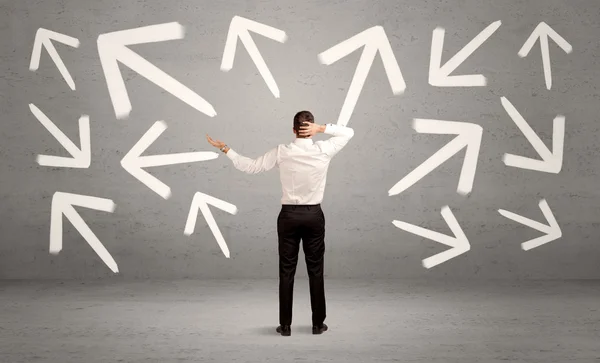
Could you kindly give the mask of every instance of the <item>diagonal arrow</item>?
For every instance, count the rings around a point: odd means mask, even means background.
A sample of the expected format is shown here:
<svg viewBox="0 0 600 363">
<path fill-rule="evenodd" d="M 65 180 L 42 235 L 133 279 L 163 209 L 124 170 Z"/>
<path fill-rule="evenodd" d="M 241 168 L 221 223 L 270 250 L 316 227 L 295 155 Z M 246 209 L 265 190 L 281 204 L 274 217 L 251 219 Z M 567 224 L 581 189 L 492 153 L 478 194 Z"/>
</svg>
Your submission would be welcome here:
<svg viewBox="0 0 600 363">
<path fill-rule="evenodd" d="M 103 34 L 98 37 L 97 46 L 108 89 L 117 119 L 127 118 L 132 108 L 123 78 L 120 72 L 118 62 L 123 64 L 199 111 L 211 117 L 217 115 L 213 106 L 193 91 L 158 68 L 134 52 L 127 48 L 128 45 L 156 42 L 184 38 L 184 28 L 178 22 L 171 22 Z"/>
<path fill-rule="evenodd" d="M 79 118 L 80 141 L 81 149 L 76 146 L 41 110 L 33 104 L 29 104 L 30 110 L 38 120 L 72 156 L 71 158 L 45 155 L 37 155 L 37 161 L 39 165 L 56 167 L 89 168 L 91 161 L 91 142 L 89 116 L 83 115 Z"/>
<path fill-rule="evenodd" d="M 446 206 L 441 209 L 441 214 L 454 235 L 450 236 L 400 221 L 394 220 L 393 224 L 397 227 L 408 232 L 449 246 L 451 249 L 427 258 L 422 261 L 424 267 L 428 269 L 460 255 L 470 250 L 470 244 L 467 238 L 455 217 L 449 207 Z"/>
<path fill-rule="evenodd" d="M 384 29 L 382 26 L 374 26 L 332 47 L 318 55 L 319 60 L 322 64 L 329 65 L 352 53 L 359 48 L 364 46 L 364 48 L 339 116 L 337 124 L 347 126 L 376 55 L 379 52 L 391 87 L 394 95 L 399 95 L 403 93 L 406 87 L 401 71 L 390 44 Z"/>
<path fill-rule="evenodd" d="M 116 207 L 113 200 L 89 196 L 60 192 L 55 192 L 52 199 L 51 208 L 50 243 L 49 252 L 52 254 L 57 254 L 62 250 L 63 234 L 63 215 L 67 218 L 107 266 L 115 273 L 119 272 L 118 267 L 114 259 L 74 208 L 73 206 L 78 206 L 112 213 Z"/>
<path fill-rule="evenodd" d="M 536 230 L 545 234 L 544 236 L 538 237 L 522 243 L 522 249 L 526 251 L 540 246 L 562 237 L 562 231 L 549 206 L 546 200 L 542 199 L 539 203 L 539 206 L 546 219 L 548 226 L 525 217 L 519 215 L 505 210 L 499 209 L 498 212 L 505 217 Z"/>
<path fill-rule="evenodd" d="M 178 164 L 210 160 L 218 158 L 218 154 L 214 152 L 192 152 L 145 156 L 140 156 L 167 128 L 165 121 L 157 121 L 153 125 L 140 139 L 124 157 L 121 161 L 122 167 L 133 176 L 166 200 L 171 196 L 171 188 L 141 168 Z"/>
<path fill-rule="evenodd" d="M 249 32 L 249 30 L 281 43 L 285 43 L 287 39 L 287 34 L 283 31 L 267 25 L 238 16 L 234 16 L 230 24 L 227 39 L 225 45 L 221 66 L 221 70 L 226 72 L 232 69 L 237 45 L 237 39 L 239 38 L 253 61 L 270 90 L 276 98 L 280 98 L 280 91 L 272 75 L 258 49 Z"/>
<path fill-rule="evenodd" d="M 456 134 L 457 136 L 433 155 L 396 184 L 389 191 L 389 196 L 398 194 L 406 190 L 455 154 L 462 149 L 466 147 L 466 151 L 457 189 L 458 193 L 465 195 L 471 192 L 473 185 L 483 130 L 481 126 L 471 123 L 448 121 L 425 119 L 414 119 L 413 127 L 418 133 L 439 134 Z"/>
<path fill-rule="evenodd" d="M 217 241 L 226 258 L 230 258 L 230 252 L 214 218 L 208 206 L 209 204 L 215 207 L 234 215 L 237 214 L 237 207 L 234 205 L 200 192 L 197 192 L 193 198 L 183 234 L 190 236 L 194 231 L 197 219 L 198 211 L 199 209 L 201 211 L 209 227 Z"/>
<path fill-rule="evenodd" d="M 547 89 L 550 90 L 552 85 L 551 62 L 550 61 L 548 36 L 562 49 L 562 50 L 568 54 L 572 52 L 572 46 L 561 36 L 548 25 L 544 22 L 540 22 L 518 52 L 518 56 L 522 58 L 527 56 L 538 39 L 539 39 L 541 51 L 545 82 Z"/>
<path fill-rule="evenodd" d="M 56 41 L 78 49 L 80 44 L 79 39 L 59 33 L 43 28 L 39 28 L 36 33 L 29 68 L 32 72 L 38 70 L 40 62 L 42 47 L 46 48 L 46 50 L 71 90 L 75 90 L 75 84 L 69 72 L 53 44 L 52 41 Z"/>
<path fill-rule="evenodd" d="M 453 76 L 450 75 L 501 26 L 501 21 L 499 20 L 489 25 L 441 67 L 442 54 L 445 32 L 444 28 L 438 27 L 433 31 L 432 38 L 429 74 L 429 84 L 433 86 L 442 87 L 458 87 L 485 86 L 487 82 L 486 78 L 480 74 Z"/>
<path fill-rule="evenodd" d="M 562 170 L 564 143 L 565 123 L 565 116 L 559 115 L 555 118 L 553 124 L 553 151 L 550 151 L 539 137 L 517 110 L 505 97 L 501 97 L 501 102 L 506 111 L 543 160 L 538 160 L 511 154 L 504 154 L 503 159 L 504 165 L 515 167 L 551 173 L 558 173 Z"/>
</svg>

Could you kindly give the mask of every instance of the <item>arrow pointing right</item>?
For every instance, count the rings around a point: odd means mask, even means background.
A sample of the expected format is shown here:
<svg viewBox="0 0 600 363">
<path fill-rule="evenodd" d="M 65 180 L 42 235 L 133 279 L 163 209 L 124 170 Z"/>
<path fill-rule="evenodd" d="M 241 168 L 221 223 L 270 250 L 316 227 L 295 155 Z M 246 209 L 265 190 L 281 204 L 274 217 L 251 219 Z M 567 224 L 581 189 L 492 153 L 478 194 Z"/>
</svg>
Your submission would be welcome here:
<svg viewBox="0 0 600 363">
<path fill-rule="evenodd" d="M 545 199 L 543 199 L 539 202 L 539 206 L 547 221 L 548 225 L 546 225 L 505 210 L 499 209 L 498 212 L 505 217 L 544 233 L 545 235 L 522 243 L 522 249 L 526 251 L 550 242 L 562 237 L 562 231 L 549 206 Z"/>
<path fill-rule="evenodd" d="M 401 71 L 390 44 L 384 29 L 382 26 L 374 26 L 334 46 L 318 55 L 319 61 L 324 64 L 329 65 L 337 61 L 353 52 L 359 48 L 364 46 L 364 48 L 338 119 L 337 124 L 345 126 L 348 124 L 373 62 L 377 53 L 379 52 L 391 87 L 394 95 L 399 95 L 403 93 L 406 87 Z"/>
<path fill-rule="evenodd" d="M 540 22 L 518 52 L 519 57 L 523 58 L 527 56 L 533 47 L 537 39 L 539 38 L 546 86 L 549 91 L 552 85 L 551 63 L 550 61 L 548 37 L 552 38 L 559 47 L 568 54 L 572 52 L 572 46 L 562 37 L 548 25 L 544 22 Z"/>
<path fill-rule="evenodd" d="M 501 102 L 506 111 L 543 160 L 538 160 L 511 154 L 504 154 L 503 159 L 505 165 L 527 169 L 551 173 L 558 173 L 562 170 L 564 142 L 565 122 L 565 116 L 559 115 L 554 119 L 553 128 L 553 152 L 550 151 L 531 127 L 516 109 L 505 97 L 501 97 Z"/>
<path fill-rule="evenodd" d="M 189 236 L 194 232 L 199 208 L 217 241 L 226 258 L 230 258 L 230 252 L 214 218 L 208 206 L 210 204 L 233 215 L 237 214 L 237 207 L 234 205 L 200 192 L 197 192 L 193 198 L 184 231 L 185 235 Z"/>
<path fill-rule="evenodd" d="M 249 32 L 250 30 L 273 40 L 283 43 L 287 40 L 287 36 L 285 32 L 270 26 L 238 16 L 234 16 L 230 24 L 221 65 L 221 70 L 226 72 L 230 70 L 233 66 L 238 37 L 245 47 L 271 92 L 276 98 L 280 98 L 280 91 L 274 79 Z"/>
<path fill-rule="evenodd" d="M 127 118 L 132 108 L 123 78 L 120 72 L 118 61 L 196 109 L 210 117 L 214 117 L 216 113 L 212 105 L 197 94 L 134 52 L 126 47 L 130 45 L 178 39 L 184 38 L 184 28 L 178 22 L 171 22 L 103 34 L 98 36 L 97 45 L 101 63 L 117 119 Z"/>
<path fill-rule="evenodd" d="M 52 199 L 51 206 L 50 243 L 49 252 L 52 254 L 57 254 L 62 250 L 63 226 L 63 215 L 67 218 L 102 260 L 114 273 L 118 273 L 118 267 L 115 261 L 110 254 L 74 208 L 73 206 L 78 206 L 112 213 L 116 207 L 113 200 L 89 196 L 60 192 L 55 192 Z"/>
<path fill-rule="evenodd" d="M 465 195 L 471 192 L 473 185 L 483 130 L 481 126 L 471 123 L 448 121 L 425 119 L 415 119 L 413 123 L 413 127 L 418 133 L 439 134 L 455 134 L 459 135 L 456 137 L 397 183 L 389 190 L 389 196 L 398 194 L 406 190 L 455 154 L 462 149 L 466 147 L 466 151 L 457 189 L 458 193 Z"/>
<path fill-rule="evenodd" d="M 52 43 L 53 40 L 70 46 L 76 48 L 78 48 L 80 44 L 79 39 L 59 33 L 43 28 L 39 28 L 36 34 L 32 53 L 29 68 L 32 71 L 36 71 L 39 67 L 42 47 L 45 47 L 48 53 L 66 82 L 72 90 L 75 90 L 75 84 L 69 72 Z"/>
<path fill-rule="evenodd" d="M 60 167 L 83 168 L 89 168 L 91 161 L 91 142 L 89 116 L 84 115 L 79 119 L 80 139 L 81 150 L 38 108 L 33 104 L 29 104 L 30 110 L 38 120 L 72 156 L 72 158 L 44 155 L 38 155 L 37 158 L 38 165 Z"/>
<path fill-rule="evenodd" d="M 171 188 L 158 179 L 141 168 L 177 164 L 210 160 L 218 158 L 218 154 L 214 152 L 193 152 L 146 156 L 140 156 L 167 128 L 165 121 L 157 121 L 140 139 L 124 157 L 121 161 L 122 167 L 133 176 L 151 189 L 165 199 L 169 198 L 171 194 Z"/>
<path fill-rule="evenodd" d="M 447 245 L 450 249 L 423 260 L 423 266 L 428 269 L 460 255 L 470 250 L 470 244 L 467 238 L 455 217 L 449 207 L 446 206 L 441 209 L 441 214 L 453 233 L 454 237 L 446 235 L 417 226 L 400 221 L 394 220 L 393 224 L 397 227 L 406 231 L 437 242 Z"/>
</svg>

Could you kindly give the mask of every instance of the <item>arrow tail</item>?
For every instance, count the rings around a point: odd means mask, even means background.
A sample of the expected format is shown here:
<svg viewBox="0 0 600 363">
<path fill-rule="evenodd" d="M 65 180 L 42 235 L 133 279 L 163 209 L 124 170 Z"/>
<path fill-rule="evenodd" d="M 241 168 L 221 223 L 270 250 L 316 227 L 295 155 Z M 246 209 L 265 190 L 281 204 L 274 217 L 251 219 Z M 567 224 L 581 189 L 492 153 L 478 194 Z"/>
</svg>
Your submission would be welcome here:
<svg viewBox="0 0 600 363">
<path fill-rule="evenodd" d="M 127 48 L 123 47 L 119 59 L 124 65 L 133 70 L 189 105 L 194 108 L 210 117 L 216 116 L 216 112 L 211 104 L 203 98 L 181 83 L 136 53 Z"/>
<path fill-rule="evenodd" d="M 136 163 L 140 168 L 170 165 L 194 162 L 205 161 L 214 159 L 218 158 L 218 154 L 214 152 L 188 152 L 184 153 L 178 153 L 161 155 L 143 156 L 138 158 Z"/>
<path fill-rule="evenodd" d="M 247 31 L 245 31 L 238 35 L 240 39 L 244 45 L 248 52 L 252 60 L 255 64 L 259 72 L 267 85 L 269 89 L 276 98 L 280 98 L 280 91 L 273 76 L 267 66 L 255 43 Z"/>
<path fill-rule="evenodd" d="M 359 61 L 354 75 L 349 88 L 337 122 L 338 125 L 346 126 L 350 119 L 356 105 L 374 59 L 377 52 L 377 49 L 373 46 L 367 45 L 364 50 Z"/>
<path fill-rule="evenodd" d="M 509 211 L 501 209 L 497 211 L 502 215 L 507 218 L 536 230 L 545 233 L 550 233 L 551 231 L 550 227 L 534 220 L 530 219 Z"/>
</svg>

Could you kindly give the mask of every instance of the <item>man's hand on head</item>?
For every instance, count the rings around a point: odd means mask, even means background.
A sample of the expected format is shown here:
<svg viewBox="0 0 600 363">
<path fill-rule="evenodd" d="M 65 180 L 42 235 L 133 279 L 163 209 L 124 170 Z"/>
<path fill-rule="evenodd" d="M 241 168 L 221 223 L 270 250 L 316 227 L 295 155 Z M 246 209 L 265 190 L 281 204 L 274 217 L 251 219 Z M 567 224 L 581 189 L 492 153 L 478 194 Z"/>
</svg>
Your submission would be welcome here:
<svg viewBox="0 0 600 363">
<path fill-rule="evenodd" d="M 325 129 L 325 125 L 320 125 L 316 123 L 307 122 L 303 122 L 303 123 L 300 127 L 298 133 L 299 136 L 304 137 L 311 137 L 318 133 L 322 133 Z"/>
</svg>

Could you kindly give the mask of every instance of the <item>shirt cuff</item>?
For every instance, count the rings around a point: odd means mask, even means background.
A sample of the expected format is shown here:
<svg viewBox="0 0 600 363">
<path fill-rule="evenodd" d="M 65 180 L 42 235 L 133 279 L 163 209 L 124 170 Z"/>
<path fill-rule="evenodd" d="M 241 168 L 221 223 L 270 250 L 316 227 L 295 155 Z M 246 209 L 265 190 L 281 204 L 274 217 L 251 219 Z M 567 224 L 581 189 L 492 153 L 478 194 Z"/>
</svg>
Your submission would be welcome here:
<svg viewBox="0 0 600 363">
<path fill-rule="evenodd" d="M 226 154 L 226 155 L 229 159 L 234 160 L 238 155 L 233 149 L 229 148 L 229 149 Z"/>
<path fill-rule="evenodd" d="M 336 126 L 338 125 L 330 124 L 326 124 L 326 129 L 325 127 L 324 133 L 327 134 L 332 135 L 336 133 Z"/>
</svg>

